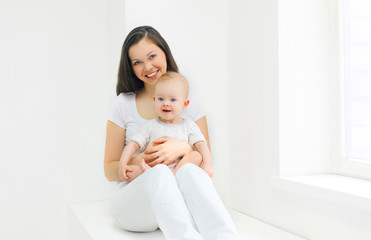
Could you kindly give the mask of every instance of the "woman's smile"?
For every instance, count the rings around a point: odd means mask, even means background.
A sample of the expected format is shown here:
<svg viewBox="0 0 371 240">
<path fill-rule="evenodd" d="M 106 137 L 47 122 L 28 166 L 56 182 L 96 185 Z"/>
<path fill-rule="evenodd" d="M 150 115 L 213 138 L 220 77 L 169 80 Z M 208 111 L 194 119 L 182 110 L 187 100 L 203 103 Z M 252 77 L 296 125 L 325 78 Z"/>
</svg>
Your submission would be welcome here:
<svg viewBox="0 0 371 240">
<path fill-rule="evenodd" d="M 144 75 L 148 78 L 152 78 L 153 77 L 157 74 L 159 70 L 156 70 L 156 71 L 150 74 Z"/>
</svg>

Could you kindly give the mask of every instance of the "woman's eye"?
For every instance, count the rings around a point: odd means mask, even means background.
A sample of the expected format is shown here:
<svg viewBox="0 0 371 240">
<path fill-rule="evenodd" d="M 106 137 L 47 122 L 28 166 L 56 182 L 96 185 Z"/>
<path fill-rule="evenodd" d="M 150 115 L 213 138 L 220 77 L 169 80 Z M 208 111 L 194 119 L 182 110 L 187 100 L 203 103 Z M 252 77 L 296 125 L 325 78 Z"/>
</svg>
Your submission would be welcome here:
<svg viewBox="0 0 371 240">
<path fill-rule="evenodd" d="M 137 61 L 133 62 L 133 65 L 136 65 L 140 64 L 140 61 Z"/>
<path fill-rule="evenodd" d="M 153 55 L 149 55 L 151 56 L 148 58 L 153 59 L 157 56 L 155 54 L 151 54 Z"/>
</svg>

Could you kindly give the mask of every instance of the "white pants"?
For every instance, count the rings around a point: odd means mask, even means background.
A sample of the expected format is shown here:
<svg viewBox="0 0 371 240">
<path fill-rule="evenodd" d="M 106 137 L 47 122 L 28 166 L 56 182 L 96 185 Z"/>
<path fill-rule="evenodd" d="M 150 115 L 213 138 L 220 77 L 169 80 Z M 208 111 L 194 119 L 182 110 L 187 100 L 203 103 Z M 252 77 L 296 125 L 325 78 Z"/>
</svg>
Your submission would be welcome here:
<svg viewBox="0 0 371 240">
<path fill-rule="evenodd" d="M 111 199 L 111 208 L 112 214 L 120 226 L 124 229 L 130 231 L 145 232 L 154 231 L 159 227 L 167 240 L 184 240 L 189 239 L 196 240 L 235 240 L 240 239 L 233 222 L 216 191 L 210 178 L 202 169 L 193 164 L 186 164 L 179 169 L 175 177 L 169 168 L 165 165 L 160 164 L 145 172 L 129 184 L 127 186 L 119 187 L 113 192 Z"/>
</svg>

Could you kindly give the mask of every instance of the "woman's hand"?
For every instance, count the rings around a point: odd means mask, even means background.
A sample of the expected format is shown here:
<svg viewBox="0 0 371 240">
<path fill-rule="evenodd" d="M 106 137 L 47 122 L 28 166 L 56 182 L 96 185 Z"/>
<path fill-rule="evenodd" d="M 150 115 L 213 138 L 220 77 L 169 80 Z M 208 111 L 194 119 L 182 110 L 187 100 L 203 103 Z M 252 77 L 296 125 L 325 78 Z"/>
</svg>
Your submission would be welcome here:
<svg viewBox="0 0 371 240">
<path fill-rule="evenodd" d="M 152 167 L 158 164 L 162 164 L 169 165 L 175 162 L 178 158 L 183 156 L 194 149 L 187 143 L 183 141 L 173 139 L 164 137 L 153 141 L 147 148 L 144 153 L 145 153 L 144 159 L 148 165 Z"/>
</svg>

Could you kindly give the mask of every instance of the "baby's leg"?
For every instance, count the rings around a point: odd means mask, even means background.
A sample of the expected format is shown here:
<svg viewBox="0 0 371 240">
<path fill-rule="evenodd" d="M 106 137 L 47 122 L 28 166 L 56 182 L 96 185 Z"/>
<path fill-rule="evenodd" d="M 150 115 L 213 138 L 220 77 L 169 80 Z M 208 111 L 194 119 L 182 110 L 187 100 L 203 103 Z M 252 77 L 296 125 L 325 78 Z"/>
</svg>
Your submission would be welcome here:
<svg viewBox="0 0 371 240">
<path fill-rule="evenodd" d="M 183 156 L 183 157 L 176 166 L 173 171 L 174 175 L 176 174 L 176 173 L 179 169 L 181 167 L 187 163 L 192 163 L 198 166 L 201 166 L 202 161 L 202 157 L 200 153 L 196 151 L 193 151 L 189 153 Z"/>
<path fill-rule="evenodd" d="M 143 173 L 141 169 L 138 165 L 130 165 L 128 166 L 134 170 L 133 172 L 127 172 L 127 174 L 129 177 L 128 183 L 129 182 L 130 182 L 137 178 L 137 177 Z"/>
</svg>

